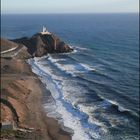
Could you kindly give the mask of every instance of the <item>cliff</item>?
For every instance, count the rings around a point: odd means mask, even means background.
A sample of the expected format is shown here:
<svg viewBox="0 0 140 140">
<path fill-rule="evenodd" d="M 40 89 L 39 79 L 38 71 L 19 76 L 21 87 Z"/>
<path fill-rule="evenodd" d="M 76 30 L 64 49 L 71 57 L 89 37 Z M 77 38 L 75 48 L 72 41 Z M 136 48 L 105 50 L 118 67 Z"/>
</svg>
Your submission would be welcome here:
<svg viewBox="0 0 140 140">
<path fill-rule="evenodd" d="M 38 33 L 34 35 L 30 38 L 25 37 L 23 38 L 12 40 L 13 42 L 22 44 L 26 46 L 29 54 L 33 57 L 35 56 L 36 57 L 40 57 L 47 54 L 48 53 L 65 53 L 73 51 L 73 49 L 71 48 L 64 42 L 56 36 L 52 34 L 44 34 Z"/>
</svg>

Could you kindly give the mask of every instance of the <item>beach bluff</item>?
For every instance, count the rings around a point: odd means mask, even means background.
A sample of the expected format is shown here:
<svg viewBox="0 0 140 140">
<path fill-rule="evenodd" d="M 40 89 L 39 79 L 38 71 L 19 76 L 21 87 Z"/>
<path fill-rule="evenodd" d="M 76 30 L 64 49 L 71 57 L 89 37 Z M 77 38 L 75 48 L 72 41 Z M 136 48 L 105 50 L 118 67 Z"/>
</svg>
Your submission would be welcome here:
<svg viewBox="0 0 140 140">
<path fill-rule="evenodd" d="M 42 99 L 46 97 L 51 94 L 41 82 L 39 78 L 32 71 L 29 65 L 26 61 L 27 59 L 35 57 L 40 57 L 48 54 L 49 53 L 63 53 L 70 52 L 74 49 L 71 48 L 64 42 L 53 34 L 43 29 L 43 32 L 38 33 L 29 38 L 25 37 L 19 39 L 9 40 L 5 39 L 1 39 L 1 62 L 0 60 L 1 68 L 1 100 L 0 98 L 1 106 L 1 134 L 0 139 L 3 140 L 7 139 L 8 140 L 14 139 L 15 140 L 19 139 L 42 140 L 71 140 L 71 136 L 70 132 L 67 132 L 62 129 L 57 121 L 52 118 L 47 117 L 46 113 L 43 108 Z"/>
</svg>

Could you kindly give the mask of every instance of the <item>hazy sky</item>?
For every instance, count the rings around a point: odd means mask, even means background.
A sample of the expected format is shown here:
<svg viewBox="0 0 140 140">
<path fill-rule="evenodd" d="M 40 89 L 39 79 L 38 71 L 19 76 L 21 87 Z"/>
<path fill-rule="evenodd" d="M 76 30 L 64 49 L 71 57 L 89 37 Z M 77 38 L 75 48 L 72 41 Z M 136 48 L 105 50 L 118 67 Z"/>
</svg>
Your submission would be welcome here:
<svg viewBox="0 0 140 140">
<path fill-rule="evenodd" d="M 139 2 L 139 0 L 1 0 L 1 12 L 4 13 L 103 13 L 122 12 L 138 12 L 139 6 L 138 8 Z"/>
</svg>

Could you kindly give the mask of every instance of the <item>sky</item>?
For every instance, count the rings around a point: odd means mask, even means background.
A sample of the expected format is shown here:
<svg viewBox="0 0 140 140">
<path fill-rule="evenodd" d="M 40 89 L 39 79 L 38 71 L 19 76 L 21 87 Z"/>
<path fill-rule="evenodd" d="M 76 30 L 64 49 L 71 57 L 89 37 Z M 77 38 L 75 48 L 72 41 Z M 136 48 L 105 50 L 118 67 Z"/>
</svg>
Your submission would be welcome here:
<svg viewBox="0 0 140 140">
<path fill-rule="evenodd" d="M 138 8 L 139 2 L 139 0 L 1 0 L 1 13 L 17 13 L 15 14 L 26 13 L 113 13 L 132 12 L 139 12 L 139 6 Z"/>
</svg>

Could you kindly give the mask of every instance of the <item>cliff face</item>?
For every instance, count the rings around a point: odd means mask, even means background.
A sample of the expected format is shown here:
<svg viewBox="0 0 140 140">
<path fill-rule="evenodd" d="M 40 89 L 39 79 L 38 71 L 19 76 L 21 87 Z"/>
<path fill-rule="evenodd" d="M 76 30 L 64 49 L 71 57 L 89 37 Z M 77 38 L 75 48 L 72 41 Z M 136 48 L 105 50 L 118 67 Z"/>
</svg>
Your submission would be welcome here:
<svg viewBox="0 0 140 140">
<path fill-rule="evenodd" d="M 13 40 L 14 42 L 22 44 L 26 46 L 28 50 L 28 52 L 32 57 L 37 56 L 35 57 L 40 57 L 47 54 L 48 53 L 61 53 L 70 52 L 74 49 L 71 48 L 57 37 L 55 35 L 51 34 L 43 34 L 39 33 L 34 35 L 30 38 L 26 38 L 26 37 L 14 40 Z"/>
</svg>

